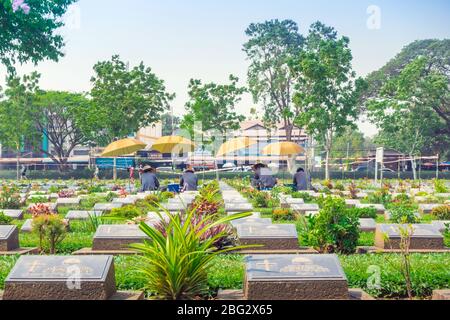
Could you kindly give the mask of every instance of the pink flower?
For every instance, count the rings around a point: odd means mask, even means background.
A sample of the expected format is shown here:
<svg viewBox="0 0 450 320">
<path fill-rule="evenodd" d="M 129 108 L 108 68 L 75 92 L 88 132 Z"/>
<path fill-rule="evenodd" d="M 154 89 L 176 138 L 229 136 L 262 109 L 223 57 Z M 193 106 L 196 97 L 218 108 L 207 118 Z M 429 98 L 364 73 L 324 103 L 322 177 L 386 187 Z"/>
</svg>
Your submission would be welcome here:
<svg viewBox="0 0 450 320">
<path fill-rule="evenodd" d="M 30 10 L 30 8 L 28 4 L 23 2 L 25 1 L 23 0 L 13 0 L 12 5 L 13 12 L 17 12 L 19 9 L 23 9 L 22 10 L 25 14 L 29 14 Z"/>
</svg>

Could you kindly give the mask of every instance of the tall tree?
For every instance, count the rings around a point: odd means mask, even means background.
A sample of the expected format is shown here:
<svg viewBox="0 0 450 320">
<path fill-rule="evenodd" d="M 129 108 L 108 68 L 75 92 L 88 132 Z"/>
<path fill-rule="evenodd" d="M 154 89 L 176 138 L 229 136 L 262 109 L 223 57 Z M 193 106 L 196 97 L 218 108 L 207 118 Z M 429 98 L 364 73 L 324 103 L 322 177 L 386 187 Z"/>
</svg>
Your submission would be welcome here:
<svg viewBox="0 0 450 320">
<path fill-rule="evenodd" d="M 409 155 L 412 160 L 414 176 L 416 178 L 414 157 L 421 153 L 422 149 L 435 141 L 435 132 L 448 129 L 445 122 L 435 111 L 433 106 L 440 104 L 443 97 L 449 97 L 449 85 L 448 78 L 437 71 L 428 72 L 429 63 L 427 58 L 421 56 L 406 66 L 398 76 L 386 82 L 382 88 L 379 96 L 368 103 L 369 118 L 381 129 L 375 141 Z M 450 137 L 446 135 L 443 142 L 448 146 L 450 142 Z"/>
<path fill-rule="evenodd" d="M 430 39 L 426 40 L 418 40 L 408 45 L 397 55 L 384 66 L 378 70 L 368 75 L 366 79 L 369 85 L 367 92 L 364 94 L 367 100 L 378 98 L 382 93 L 384 87 L 387 82 L 399 76 L 405 68 L 419 58 L 426 57 L 426 61 L 421 62 L 424 64 L 420 73 L 423 78 L 431 76 L 435 78 L 439 74 L 450 86 L 450 39 L 436 40 L 438 39 Z M 423 147 L 422 152 L 446 154 L 450 157 L 449 149 L 450 145 L 448 138 L 450 135 L 450 99 L 449 90 L 445 90 L 440 93 L 439 99 L 431 94 L 425 107 L 432 109 L 433 118 L 438 117 L 440 120 L 439 124 L 433 127 L 433 131 L 426 130 L 423 132 L 429 134 L 431 139 Z M 422 102 L 426 98 L 422 93 Z"/>
<path fill-rule="evenodd" d="M 349 39 L 345 37 L 338 38 L 337 33 L 334 28 L 326 26 L 320 22 L 316 22 L 311 26 L 306 42 L 305 50 L 291 61 L 292 69 L 297 81 L 294 102 L 300 112 L 295 122 L 302 127 L 317 140 L 323 144 L 326 153 L 325 176 L 329 180 L 329 160 L 334 138 L 341 135 L 347 127 L 354 127 L 354 121 L 359 114 L 358 101 L 361 92 L 364 87 L 364 80 L 355 78 L 355 74 L 352 68 L 352 55 L 349 46 Z"/>
<path fill-rule="evenodd" d="M 64 45 L 62 36 L 56 33 L 57 29 L 64 25 L 61 18 L 65 13 L 69 5 L 77 0 L 28 0 L 25 2 L 14 0 L 0 0 L 0 60 L 10 71 L 14 70 L 13 65 L 18 62 L 21 63 L 31 62 L 35 63 L 47 59 L 57 61 L 63 54 L 61 50 Z"/>
<path fill-rule="evenodd" d="M 120 57 L 116 55 L 109 61 L 98 62 L 94 67 L 95 75 L 91 79 L 93 87 L 90 93 L 94 107 L 90 110 L 90 118 L 97 122 L 98 131 L 90 138 L 101 145 L 105 145 L 116 139 L 123 138 L 137 132 L 139 128 L 148 126 L 160 120 L 163 112 L 169 109 L 169 103 L 175 96 L 167 93 L 163 80 L 159 79 L 143 62 L 129 70 L 127 63 L 121 61 Z"/>
<path fill-rule="evenodd" d="M 161 118 L 162 124 L 162 135 L 165 136 L 169 136 L 173 134 L 174 132 L 180 128 L 181 121 L 180 117 L 177 116 L 170 113 L 164 113 Z"/>
<path fill-rule="evenodd" d="M 58 164 L 61 171 L 67 168 L 68 159 L 75 147 L 82 145 L 88 142 L 87 137 L 90 131 L 85 135 L 83 131 L 87 129 L 90 124 L 86 122 L 86 116 L 91 108 L 91 103 L 82 94 L 78 94 L 63 92 L 51 91 L 43 92 L 36 94 L 31 112 L 37 131 L 43 134 L 51 144 L 52 148 L 51 152 L 40 147 L 41 152 L 50 157 L 54 162 Z"/>
<path fill-rule="evenodd" d="M 2 145 L 10 148 L 16 151 L 17 159 L 17 179 L 19 179 L 19 171 L 21 152 L 24 149 L 25 143 L 34 144 L 39 137 L 36 133 L 34 121 L 30 113 L 34 95 L 38 87 L 39 75 L 35 72 L 30 75 L 23 76 L 23 78 L 16 76 L 9 76 L 6 80 L 6 87 L 5 94 L 6 100 L 0 101 L 0 141 Z"/>
<path fill-rule="evenodd" d="M 195 122 L 201 122 L 203 131 L 207 131 L 212 129 L 217 130 L 223 135 L 228 130 L 234 130 L 238 129 L 240 124 L 246 117 L 239 115 L 235 112 L 235 106 L 240 102 L 242 95 L 247 90 L 243 87 L 239 87 L 238 84 L 239 79 L 232 75 L 229 76 L 230 84 L 221 84 L 211 83 L 203 84 L 201 80 L 190 79 L 189 88 L 189 100 L 185 105 L 187 113 L 182 120 L 181 127 L 187 130 L 193 134 Z"/>
<path fill-rule="evenodd" d="M 299 33 L 297 24 L 293 21 L 289 20 L 273 20 L 262 23 L 251 24 L 245 32 L 250 39 L 244 45 L 244 49 L 250 62 L 250 66 L 248 72 L 248 80 L 249 88 L 253 96 L 255 103 L 262 102 L 265 112 L 265 122 L 275 123 L 282 122 L 286 129 L 286 136 L 288 141 L 292 141 L 293 121 L 298 115 L 298 109 L 292 104 L 292 98 L 294 87 L 294 80 L 289 70 L 288 61 L 300 53 L 304 42 L 304 38 Z"/>
</svg>

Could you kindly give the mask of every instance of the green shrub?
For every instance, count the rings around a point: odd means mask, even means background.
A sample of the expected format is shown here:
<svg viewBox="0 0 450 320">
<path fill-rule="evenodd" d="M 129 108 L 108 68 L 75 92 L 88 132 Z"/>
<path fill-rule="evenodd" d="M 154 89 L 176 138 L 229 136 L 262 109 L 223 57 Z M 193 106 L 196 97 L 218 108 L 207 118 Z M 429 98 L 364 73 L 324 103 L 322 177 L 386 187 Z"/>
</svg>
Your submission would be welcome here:
<svg viewBox="0 0 450 320">
<path fill-rule="evenodd" d="M 389 208 L 391 215 L 391 216 L 390 220 L 395 223 L 417 223 L 421 220 L 415 215 L 414 209 L 410 206 L 401 204 L 394 204 L 389 207 Z"/>
<path fill-rule="evenodd" d="M 303 192 L 293 192 L 292 194 L 292 198 L 294 198 L 303 199 L 305 203 L 309 203 L 313 201 L 314 199 L 309 193 Z"/>
<path fill-rule="evenodd" d="M 10 217 L 4 214 L 5 213 L 0 211 L 0 225 L 10 225 L 13 219 Z"/>
<path fill-rule="evenodd" d="M 323 199 L 322 203 L 322 207 L 318 215 L 305 217 L 303 219 L 303 230 L 301 230 L 301 238 L 307 242 L 307 244 L 316 247 L 321 253 L 327 253 L 336 252 L 346 254 L 351 254 L 355 252 L 360 232 L 359 229 L 359 217 L 347 208 L 344 200 L 328 197 Z"/>
<path fill-rule="evenodd" d="M 17 187 L 13 186 L 3 185 L 0 192 L 0 209 L 19 209 L 21 205 L 21 199 L 19 191 Z"/>
<path fill-rule="evenodd" d="M 444 180 L 440 180 L 436 179 L 434 181 L 434 188 L 436 193 L 448 193 L 449 191 L 445 184 Z"/>
<path fill-rule="evenodd" d="M 56 248 L 58 245 L 64 238 L 66 234 L 68 223 L 59 216 L 55 214 L 49 214 L 47 215 L 40 215 L 33 218 L 32 225 L 32 232 L 38 235 L 39 239 L 39 248 L 41 252 L 46 250 L 44 247 L 48 247 L 50 254 L 56 254 Z"/>
<path fill-rule="evenodd" d="M 143 213 L 139 208 L 133 205 L 127 205 L 120 208 L 113 208 L 108 216 L 115 218 L 118 218 L 127 220 L 131 220 L 138 217 L 142 215 Z"/>
<path fill-rule="evenodd" d="M 450 220 L 450 205 L 441 205 L 443 206 L 436 207 L 432 210 L 431 215 L 438 220 Z"/>
<path fill-rule="evenodd" d="M 294 220 L 295 218 L 293 214 L 292 210 L 288 209 L 278 208 L 273 210 L 272 215 L 274 221 L 285 221 Z"/>
<path fill-rule="evenodd" d="M 375 208 L 369 207 L 367 208 L 349 208 L 348 211 L 351 215 L 355 215 L 360 218 L 369 218 L 376 219 L 377 217 L 377 211 Z"/>
<path fill-rule="evenodd" d="M 211 216 L 206 216 L 200 228 L 193 224 L 195 211 L 191 209 L 183 219 L 180 215 L 171 215 L 167 213 L 170 219 L 166 229 L 161 231 L 142 222 L 139 228 L 152 240 L 141 244 L 135 244 L 130 246 L 144 255 L 136 259 L 138 270 L 145 280 L 145 288 L 159 298 L 171 300 L 190 299 L 207 295 L 209 291 L 208 282 L 208 273 L 211 267 L 213 259 L 221 253 L 238 249 L 238 247 L 219 250 L 213 245 L 218 239 L 224 237 L 226 233 L 220 232 L 205 241 L 204 236 L 215 226 L 225 224 L 233 220 L 248 216 L 251 214 L 240 214 L 226 217 L 216 220 Z"/>
</svg>

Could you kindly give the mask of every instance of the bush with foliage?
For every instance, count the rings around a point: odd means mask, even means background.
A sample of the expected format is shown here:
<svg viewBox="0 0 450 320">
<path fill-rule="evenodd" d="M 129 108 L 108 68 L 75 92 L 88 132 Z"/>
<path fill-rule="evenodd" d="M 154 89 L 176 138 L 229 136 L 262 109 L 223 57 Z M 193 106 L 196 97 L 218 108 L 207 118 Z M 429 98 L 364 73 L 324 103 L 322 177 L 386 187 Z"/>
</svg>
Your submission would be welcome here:
<svg viewBox="0 0 450 320">
<path fill-rule="evenodd" d="M 10 217 L 4 214 L 4 212 L 0 211 L 0 225 L 9 225 L 11 224 L 13 219 Z"/>
<path fill-rule="evenodd" d="M 234 247 L 218 250 L 215 245 L 218 239 L 223 238 L 225 233 L 221 231 L 205 241 L 205 235 L 217 226 L 224 225 L 233 220 L 248 216 L 251 214 L 240 214 L 224 217 L 216 220 L 213 216 L 207 215 L 197 224 L 193 218 L 195 211 L 191 209 L 183 219 L 181 215 L 169 215 L 170 221 L 163 232 L 151 227 L 144 223 L 140 225 L 141 230 L 152 240 L 130 246 L 144 255 L 136 259 L 138 270 L 145 280 L 145 288 L 160 299 L 179 300 L 195 299 L 208 294 L 208 272 L 211 267 L 213 259 L 220 254 L 233 250 L 239 249 L 239 247 Z"/>
<path fill-rule="evenodd" d="M 6 185 L 3 185 L 0 191 L 0 209 L 19 209 L 21 205 L 21 200 L 20 193 L 17 187 L 15 186 L 11 186 L 4 184 Z"/>
<path fill-rule="evenodd" d="M 139 208 L 133 205 L 127 205 L 120 208 L 113 208 L 108 216 L 109 217 L 117 218 L 118 219 L 131 220 L 144 214 Z"/>
<path fill-rule="evenodd" d="M 360 208 L 352 207 L 354 208 L 349 208 L 348 211 L 351 215 L 355 215 L 360 218 L 369 218 L 376 219 L 377 217 L 377 209 L 370 207 L 364 208 Z"/>
<path fill-rule="evenodd" d="M 303 199 L 305 203 L 309 203 L 313 201 L 314 201 L 314 197 L 312 197 L 309 193 L 303 192 L 295 192 L 293 193 L 292 194 L 292 198 L 301 199 Z"/>
<path fill-rule="evenodd" d="M 65 238 L 67 232 L 68 222 L 60 217 L 59 215 L 53 214 L 45 214 L 34 217 L 32 223 L 32 232 L 37 234 L 39 238 L 39 249 L 42 253 L 44 251 L 44 247 L 48 247 L 50 254 L 56 254 L 56 248 L 61 241 Z"/>
<path fill-rule="evenodd" d="M 393 204 L 389 206 L 390 216 L 390 220 L 395 223 L 417 223 L 421 220 L 415 214 L 415 212 L 413 207 L 409 205 L 399 204 Z"/>
<path fill-rule="evenodd" d="M 295 220 L 292 210 L 288 209 L 281 208 L 277 208 L 272 211 L 272 216 L 274 221 L 284 221 Z"/>
<path fill-rule="evenodd" d="M 45 215 L 50 215 L 54 213 L 48 204 L 40 203 L 36 203 L 38 204 L 35 204 L 28 209 L 28 211 L 33 217 L 34 218 L 38 216 Z"/>
<path fill-rule="evenodd" d="M 444 205 L 433 208 L 431 215 L 438 220 L 450 220 L 450 205 L 448 204 L 444 204 Z"/>
<path fill-rule="evenodd" d="M 58 193 L 58 197 L 61 198 L 71 198 L 75 196 L 75 192 L 72 190 L 60 190 Z"/>
<path fill-rule="evenodd" d="M 448 193 L 449 191 L 449 190 L 446 186 L 444 180 L 435 179 L 434 182 L 434 189 L 436 193 Z"/>
<path fill-rule="evenodd" d="M 355 183 L 352 181 L 348 187 L 348 190 L 350 194 L 350 198 L 353 199 L 357 199 L 357 195 L 359 191 Z"/>
<path fill-rule="evenodd" d="M 322 207 L 318 215 L 305 217 L 302 218 L 303 223 L 302 238 L 309 245 L 316 247 L 322 253 L 329 253 L 336 252 L 344 254 L 352 254 L 355 252 L 360 232 L 359 227 L 359 217 L 347 208 L 344 200 L 330 197 L 323 198 Z"/>
</svg>

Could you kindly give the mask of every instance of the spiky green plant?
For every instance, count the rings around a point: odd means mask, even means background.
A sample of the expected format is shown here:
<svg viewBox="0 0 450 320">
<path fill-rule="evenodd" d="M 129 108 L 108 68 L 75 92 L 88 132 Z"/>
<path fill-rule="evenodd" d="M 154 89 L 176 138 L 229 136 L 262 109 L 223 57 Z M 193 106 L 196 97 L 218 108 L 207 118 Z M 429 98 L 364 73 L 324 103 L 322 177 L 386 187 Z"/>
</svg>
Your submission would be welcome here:
<svg viewBox="0 0 450 320">
<path fill-rule="evenodd" d="M 218 250 L 214 244 L 221 238 L 225 236 L 225 232 L 220 232 L 211 237 L 203 237 L 207 232 L 218 225 L 222 225 L 236 219 L 244 218 L 252 214 L 245 213 L 219 218 L 206 215 L 200 223 L 192 223 L 195 213 L 195 209 L 187 212 L 184 218 L 177 214 L 164 213 L 170 220 L 165 231 L 160 231 L 144 223 L 140 223 L 140 229 L 151 239 L 141 244 L 132 244 L 132 248 L 144 255 L 137 259 L 137 271 L 143 275 L 146 281 L 146 289 L 160 299 L 171 300 L 187 300 L 206 295 L 208 291 L 208 271 L 215 256 L 230 251 L 246 248 L 250 246 L 233 246 Z"/>
</svg>

